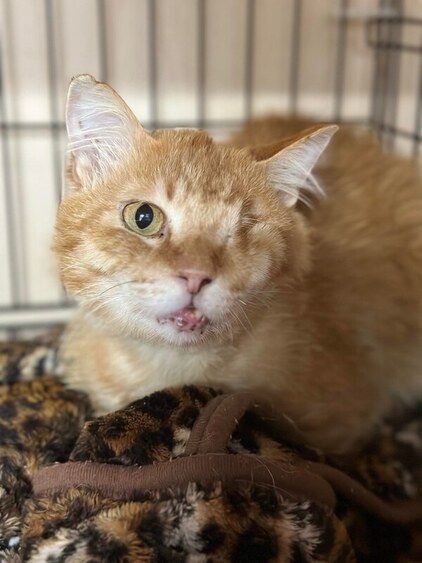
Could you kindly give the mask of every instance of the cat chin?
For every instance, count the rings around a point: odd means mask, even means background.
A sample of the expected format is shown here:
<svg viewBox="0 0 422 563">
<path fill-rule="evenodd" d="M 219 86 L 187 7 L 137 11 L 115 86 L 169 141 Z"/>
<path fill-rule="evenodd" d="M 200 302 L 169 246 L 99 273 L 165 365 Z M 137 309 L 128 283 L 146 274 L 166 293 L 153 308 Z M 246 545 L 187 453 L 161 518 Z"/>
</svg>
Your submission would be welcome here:
<svg viewBox="0 0 422 563">
<path fill-rule="evenodd" d="M 177 325 L 177 322 L 163 322 L 163 318 L 155 318 L 151 316 L 144 316 L 137 322 L 127 323 L 127 315 L 121 315 L 125 309 L 112 307 L 105 310 L 92 311 L 86 306 L 81 308 L 86 320 L 97 329 L 111 336 L 115 336 L 162 345 L 178 347 L 191 347 L 204 345 L 211 342 L 223 342 L 229 340 L 234 328 L 230 328 L 225 320 L 211 320 L 204 316 L 193 330 L 186 330 Z"/>
<path fill-rule="evenodd" d="M 134 325 L 131 327 L 127 325 L 118 325 L 127 335 L 138 340 L 167 346 L 180 347 L 187 347 L 204 346 L 208 344 L 226 342 L 231 340 L 235 334 L 239 331 L 239 327 L 231 326 L 225 318 L 210 320 L 208 317 L 203 324 L 201 322 L 194 330 L 184 330 L 179 327 L 173 322 L 164 322 L 159 318 L 144 318 L 141 325 Z"/>
<path fill-rule="evenodd" d="M 157 328 L 156 333 L 159 339 L 165 343 L 176 347 L 197 346 L 203 344 L 208 340 L 211 333 L 207 327 L 198 330 L 188 331 L 179 331 L 176 326 L 170 324 L 166 325 L 157 322 Z"/>
</svg>

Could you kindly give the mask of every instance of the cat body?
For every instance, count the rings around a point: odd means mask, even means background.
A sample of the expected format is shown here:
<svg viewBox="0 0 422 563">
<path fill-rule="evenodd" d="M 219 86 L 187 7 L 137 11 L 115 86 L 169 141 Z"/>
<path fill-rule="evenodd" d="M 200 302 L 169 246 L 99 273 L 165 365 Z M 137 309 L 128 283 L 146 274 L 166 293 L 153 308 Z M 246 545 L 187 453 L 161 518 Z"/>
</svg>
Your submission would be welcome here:
<svg viewBox="0 0 422 563">
<path fill-rule="evenodd" d="M 252 389 L 273 401 L 282 414 L 289 416 L 313 444 L 338 454 L 362 445 L 379 419 L 397 400 L 412 401 L 422 394 L 422 188 L 417 166 L 401 158 L 385 155 L 370 135 L 353 128 L 341 128 L 322 157 L 315 172 L 327 195 L 319 199 L 320 190 L 309 174 L 335 131 L 334 127 L 312 127 L 299 136 L 297 131 L 313 125 L 307 121 L 271 119 L 251 123 L 226 146 L 216 145 L 205 133 L 191 130 L 159 131 L 151 135 L 141 128 L 123 101 L 108 87 L 81 76 L 72 83 L 68 105 L 68 127 L 72 153 L 67 172 L 69 194 L 61 204 L 56 227 L 55 247 L 65 287 L 80 301 L 80 308 L 67 330 L 62 352 L 68 384 L 88 392 L 99 412 L 111 411 L 154 391 L 175 385 L 197 383 L 227 389 Z M 310 211 L 299 200 L 302 194 L 314 202 Z"/>
</svg>

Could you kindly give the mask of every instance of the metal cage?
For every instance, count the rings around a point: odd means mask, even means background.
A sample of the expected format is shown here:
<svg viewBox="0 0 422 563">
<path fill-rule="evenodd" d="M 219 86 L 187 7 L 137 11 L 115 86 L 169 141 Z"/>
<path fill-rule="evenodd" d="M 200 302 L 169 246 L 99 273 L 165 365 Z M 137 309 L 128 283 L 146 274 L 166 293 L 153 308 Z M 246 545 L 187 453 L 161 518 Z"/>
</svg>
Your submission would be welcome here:
<svg viewBox="0 0 422 563">
<path fill-rule="evenodd" d="M 69 0 L 36 0 L 42 17 L 44 51 L 47 87 L 48 119 L 31 120 L 12 117 L 7 104 L 14 95 L 5 79 L 7 68 L 13 68 L 13 52 L 20 49 L 20 44 L 6 37 L 11 7 L 8 0 L 3 0 L 3 27 L 0 62 L 0 106 L 2 197 L 3 249 L 0 264 L 5 289 L 0 297 L 0 332 L 3 337 L 11 338 L 24 329 L 40 327 L 65 321 L 71 305 L 59 287 L 49 299 L 33 294 L 25 288 L 32 272 L 25 268 L 25 256 L 42 241 L 27 233 L 30 249 L 25 248 L 25 240 L 20 236 L 19 203 L 15 188 L 25 170 L 20 169 L 13 157 L 26 135 L 43 135 L 47 138 L 48 162 L 54 185 L 52 209 L 60 199 L 62 158 L 64 143 L 64 125 L 60 108 L 64 92 L 59 83 L 57 4 L 69 9 Z M 336 50 L 332 59 L 333 71 L 331 103 L 324 116 L 337 121 L 351 118 L 344 113 L 348 98 L 347 70 L 355 54 L 347 41 L 355 22 L 359 19 L 372 70 L 368 90 L 368 111 L 353 118 L 372 126 L 390 151 L 400 148 L 400 141 L 406 142 L 405 152 L 418 156 L 421 147 L 422 105 L 422 18 L 407 14 L 406 3 L 399 1 L 379 1 L 371 12 L 362 11 L 353 0 L 336 0 L 329 3 L 335 15 Z M 210 87 L 209 82 L 210 1 L 195 0 L 191 4 L 195 33 L 195 75 L 191 90 L 195 105 L 195 115 L 191 118 L 163 115 L 159 108 L 160 38 L 160 14 L 170 0 L 140 0 L 146 33 L 145 37 L 147 78 L 145 84 L 150 116 L 142 122 L 148 128 L 186 126 L 212 129 L 236 127 L 255 114 L 257 59 L 260 38 L 257 33 L 257 19 L 264 2 L 255 0 L 238 0 L 237 6 L 242 8 L 242 18 L 236 25 L 241 26 L 243 35 L 242 78 L 237 89 L 237 115 L 217 118 L 207 111 Z M 281 94 L 286 101 L 284 111 L 294 113 L 299 111 L 303 76 L 302 59 L 307 42 L 307 28 L 303 18 L 311 0 L 271 0 L 289 8 L 288 20 L 282 23 L 290 28 L 288 67 L 284 69 L 286 85 Z M 113 26 L 109 12 L 112 0 L 90 0 L 89 5 L 95 12 L 95 33 L 97 64 L 100 78 L 105 81 L 114 79 L 110 67 L 110 56 L 113 52 L 111 33 Z M 404 126 L 400 117 L 401 90 L 400 85 L 402 69 L 409 64 L 410 56 L 414 64 L 414 84 L 410 90 L 413 106 Z M 223 58 L 218 64 L 225 65 Z"/>
</svg>

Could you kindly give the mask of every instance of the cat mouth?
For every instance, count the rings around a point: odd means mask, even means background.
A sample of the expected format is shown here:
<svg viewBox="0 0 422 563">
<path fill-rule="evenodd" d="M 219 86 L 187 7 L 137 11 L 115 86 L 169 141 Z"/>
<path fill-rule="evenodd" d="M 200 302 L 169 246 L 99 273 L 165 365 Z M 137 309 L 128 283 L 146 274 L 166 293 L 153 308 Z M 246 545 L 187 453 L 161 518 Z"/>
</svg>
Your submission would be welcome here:
<svg viewBox="0 0 422 563">
<path fill-rule="evenodd" d="M 167 316 L 159 317 L 157 321 L 161 324 L 172 324 L 179 332 L 194 331 L 201 331 L 209 323 L 209 319 L 204 315 L 195 307 L 189 306 L 190 307 L 185 307 Z"/>
</svg>

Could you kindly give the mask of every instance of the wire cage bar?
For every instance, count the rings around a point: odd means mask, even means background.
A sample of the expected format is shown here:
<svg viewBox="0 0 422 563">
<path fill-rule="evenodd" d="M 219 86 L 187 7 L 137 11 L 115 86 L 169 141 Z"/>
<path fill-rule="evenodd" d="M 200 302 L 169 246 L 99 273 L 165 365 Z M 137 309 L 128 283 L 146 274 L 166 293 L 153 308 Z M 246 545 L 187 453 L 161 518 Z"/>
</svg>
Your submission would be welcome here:
<svg viewBox="0 0 422 563">
<path fill-rule="evenodd" d="M 416 156 L 420 155 L 422 136 L 422 18 L 406 16 L 401 1 L 380 1 L 375 12 L 362 15 L 354 12 L 354 0 L 334 0 L 331 4 L 335 15 L 336 51 L 333 60 L 333 91 L 327 117 L 338 122 L 349 117 L 344 113 L 348 98 L 347 69 L 354 56 L 349 40 L 356 18 L 363 20 L 362 30 L 372 62 L 372 86 L 370 90 L 369 112 L 356 119 L 373 127 L 388 149 L 394 150 L 401 138 L 411 143 L 411 153 Z M 0 268 L 7 272 L 7 296 L 0 299 L 0 329 L 5 337 L 13 337 L 18 329 L 34 328 L 65 321 L 72 306 L 60 289 L 51 300 L 31 298 L 27 289 L 28 273 L 22 265 L 28 252 L 19 234 L 17 197 L 13 192 L 15 170 L 12 155 L 16 143 L 20 136 L 42 133 L 49 137 L 51 154 L 50 165 L 54 184 L 55 206 L 60 199 L 62 176 L 62 157 L 65 128 L 61 109 L 63 93 L 59 79 L 60 62 L 58 54 L 57 4 L 51 0 L 39 0 L 44 16 L 45 46 L 45 63 L 47 71 L 48 119 L 29 120 L 10 117 L 7 106 L 6 67 L 13 66 L 12 51 L 5 48 L 6 34 L 2 34 L 0 48 L 0 104 L 1 166 L 3 186 L 4 230 L 6 234 L 5 255 Z M 243 76 L 240 97 L 241 110 L 237 115 L 221 118 L 210 115 L 207 109 L 210 95 L 209 74 L 210 40 L 209 25 L 213 10 L 209 0 L 193 0 L 191 4 L 194 11 L 196 46 L 196 70 L 193 91 L 196 109 L 194 118 L 178 118 L 177 113 L 170 118 L 160 112 L 160 55 L 160 16 L 164 3 L 172 0 L 145 0 L 139 3 L 142 7 L 142 18 L 146 19 L 147 77 L 146 91 L 149 114 L 142 124 L 151 129 L 176 126 L 198 127 L 211 129 L 236 127 L 255 114 L 258 35 L 257 24 L 262 3 L 252 0 L 240 0 L 237 5 L 243 8 L 243 17 L 240 24 L 243 28 Z M 309 0 L 288 0 L 290 37 L 286 92 L 281 93 L 287 100 L 285 111 L 292 113 L 301 112 L 300 103 L 303 74 L 303 54 L 308 40 L 303 15 L 309 4 Z M 110 69 L 110 57 L 113 47 L 110 31 L 113 24 L 109 12 L 111 0 L 94 0 L 96 36 L 99 78 L 106 81 L 114 78 Z M 414 115 L 406 127 L 400 122 L 400 79 L 403 68 L 403 58 L 411 56 L 417 63 L 417 77 L 413 94 L 414 102 Z M 272 0 L 280 2 L 287 4 L 287 0 Z"/>
</svg>

